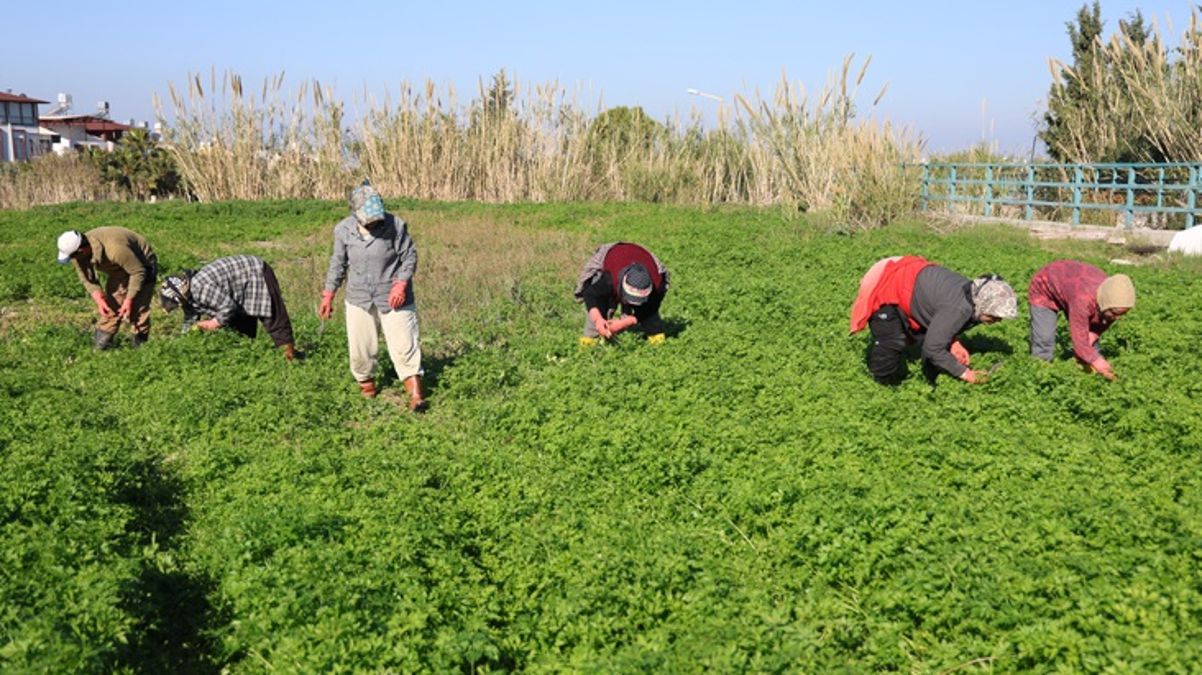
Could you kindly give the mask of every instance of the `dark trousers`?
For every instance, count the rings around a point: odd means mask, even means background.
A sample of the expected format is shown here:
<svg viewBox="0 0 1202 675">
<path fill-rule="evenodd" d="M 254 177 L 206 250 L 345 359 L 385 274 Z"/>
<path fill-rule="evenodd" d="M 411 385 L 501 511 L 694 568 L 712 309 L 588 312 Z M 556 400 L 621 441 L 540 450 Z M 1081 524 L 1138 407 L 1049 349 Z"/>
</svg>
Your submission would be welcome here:
<svg viewBox="0 0 1202 675">
<path fill-rule="evenodd" d="M 277 346 L 294 343 L 293 331 L 289 316 L 285 306 L 277 279 L 270 265 L 264 263 L 264 278 L 269 294 L 271 310 L 271 317 L 259 318 L 244 314 L 238 314 L 231 321 L 228 327 L 250 338 L 254 338 L 257 334 L 258 322 L 260 321 Z"/>
<path fill-rule="evenodd" d="M 869 321 L 869 326 L 873 340 L 868 352 L 867 363 L 870 373 L 877 382 L 883 384 L 896 384 L 906 377 L 907 371 L 904 354 L 910 341 L 909 333 L 904 315 L 896 305 L 885 305 L 874 311 Z"/>
</svg>

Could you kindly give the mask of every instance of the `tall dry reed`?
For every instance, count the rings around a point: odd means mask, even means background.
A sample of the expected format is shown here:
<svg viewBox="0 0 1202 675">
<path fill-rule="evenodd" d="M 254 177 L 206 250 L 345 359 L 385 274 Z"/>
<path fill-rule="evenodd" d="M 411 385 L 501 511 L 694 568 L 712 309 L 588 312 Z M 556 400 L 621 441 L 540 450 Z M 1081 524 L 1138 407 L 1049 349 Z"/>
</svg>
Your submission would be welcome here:
<svg viewBox="0 0 1202 675">
<path fill-rule="evenodd" d="M 54 204 L 74 201 L 117 200 L 122 196 L 118 190 L 104 180 L 97 166 L 84 155 L 72 153 L 64 156 L 46 155 L 27 162 L 0 164 L 0 209 L 22 209 L 41 204 Z"/>
<path fill-rule="evenodd" d="M 718 125 L 706 128 L 695 110 L 688 119 L 650 120 L 638 109 L 597 109 L 591 114 L 557 81 L 528 87 L 501 74 L 464 103 L 453 88 L 403 83 L 395 98 L 364 99 L 365 112 L 350 122 L 332 92 L 315 82 L 304 82 L 294 94 L 285 93 L 282 74 L 265 81 L 257 94 L 247 90 L 237 74 L 190 76 L 185 90 L 169 89 L 173 115 L 165 140 L 197 197 L 203 200 L 344 196 L 351 185 L 366 175 L 387 196 L 439 200 L 473 200 L 489 202 L 607 200 L 710 204 L 788 205 L 830 213 L 839 224 L 857 228 L 881 224 L 907 213 L 917 201 L 917 182 L 899 167 L 921 156 L 922 140 L 856 109 L 856 99 L 869 61 L 864 61 L 853 81 L 851 56 L 814 102 L 783 76 L 773 97 L 738 96 L 736 106 L 720 108 Z"/>
<path fill-rule="evenodd" d="M 1055 151 L 1072 161 L 1083 162 L 1099 161 L 1107 151 L 1133 139 L 1145 139 L 1129 148 L 1136 161 L 1170 161 L 1195 162 L 1202 158 L 1202 48 L 1202 26 L 1199 11 L 1196 7 L 1178 48 L 1170 53 L 1157 29 L 1140 45 L 1120 31 L 1107 41 L 1097 40 L 1095 61 L 1105 65 L 1081 73 L 1054 59 L 1050 61 L 1053 78 L 1053 91 L 1065 91 L 1071 83 L 1080 89 L 1078 104 L 1061 112 L 1067 137 Z"/>
</svg>

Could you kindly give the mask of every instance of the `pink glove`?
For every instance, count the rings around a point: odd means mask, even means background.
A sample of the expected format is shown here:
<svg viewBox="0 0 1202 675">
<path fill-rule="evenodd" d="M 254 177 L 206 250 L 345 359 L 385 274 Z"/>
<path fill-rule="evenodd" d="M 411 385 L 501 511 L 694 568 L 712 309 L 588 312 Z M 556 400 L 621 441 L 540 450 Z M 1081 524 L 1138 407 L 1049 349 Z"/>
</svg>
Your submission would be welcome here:
<svg viewBox="0 0 1202 675">
<path fill-rule="evenodd" d="M 123 303 L 120 306 L 117 313 L 118 318 L 129 320 L 132 313 L 133 297 L 127 297 Z"/>
<path fill-rule="evenodd" d="M 324 320 L 329 319 L 333 311 L 333 301 L 335 294 L 333 291 L 323 291 L 321 301 L 318 312 L 320 319 Z"/>
<path fill-rule="evenodd" d="M 101 316 L 106 318 L 115 315 L 109 303 L 107 296 L 102 291 L 94 291 L 91 295 L 95 302 L 99 313 Z"/>
<path fill-rule="evenodd" d="M 609 326 L 609 323 L 596 308 L 589 310 L 589 316 L 593 323 L 594 327 L 601 336 L 607 338 L 611 338 L 613 334 Z"/>
<path fill-rule="evenodd" d="M 408 281 L 404 280 L 399 280 L 394 282 L 390 290 L 388 301 L 389 305 L 393 310 L 397 310 L 404 305 L 407 292 Z"/>
<path fill-rule="evenodd" d="M 966 348 L 957 340 L 956 340 L 951 343 L 949 351 L 953 356 L 961 365 L 968 366 L 970 361 L 970 355 Z"/>
<path fill-rule="evenodd" d="M 1099 374 L 1108 380 L 1113 381 L 1118 380 L 1110 364 L 1103 358 L 1100 357 L 1090 365 L 1093 371 Z"/>
<path fill-rule="evenodd" d="M 196 323 L 197 328 L 203 331 L 212 331 L 220 329 L 222 327 L 218 320 L 214 318 Z"/>
<path fill-rule="evenodd" d="M 1095 346 L 1100 338 L 1099 334 L 1090 331 L 1088 335 L 1089 339 L 1090 346 Z"/>
<path fill-rule="evenodd" d="M 631 327 L 637 323 L 637 319 L 632 315 L 628 315 L 618 319 L 612 320 L 608 322 L 608 326 L 611 332 L 615 334 L 619 333 Z"/>
</svg>

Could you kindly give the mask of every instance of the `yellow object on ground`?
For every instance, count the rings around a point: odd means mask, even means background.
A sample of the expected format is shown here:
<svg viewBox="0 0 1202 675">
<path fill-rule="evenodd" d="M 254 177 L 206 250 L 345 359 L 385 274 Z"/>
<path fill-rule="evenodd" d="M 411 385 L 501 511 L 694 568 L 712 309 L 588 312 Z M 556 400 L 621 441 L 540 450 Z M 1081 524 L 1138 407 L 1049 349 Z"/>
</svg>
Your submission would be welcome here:
<svg viewBox="0 0 1202 675">
<path fill-rule="evenodd" d="M 662 332 L 657 334 L 654 334 L 647 337 L 647 343 L 655 345 L 662 344 L 665 340 L 665 336 Z"/>
<path fill-rule="evenodd" d="M 591 347 L 600 344 L 604 339 L 599 337 L 596 338 L 584 336 L 581 336 L 579 339 L 580 346 L 585 347 Z"/>
</svg>

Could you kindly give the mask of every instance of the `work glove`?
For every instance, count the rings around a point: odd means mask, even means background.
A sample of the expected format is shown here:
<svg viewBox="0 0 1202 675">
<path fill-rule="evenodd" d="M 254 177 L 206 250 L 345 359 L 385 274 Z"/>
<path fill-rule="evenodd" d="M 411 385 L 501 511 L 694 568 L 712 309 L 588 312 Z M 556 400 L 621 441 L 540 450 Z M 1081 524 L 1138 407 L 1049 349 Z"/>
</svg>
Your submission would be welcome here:
<svg viewBox="0 0 1202 675">
<path fill-rule="evenodd" d="M 222 326 L 216 318 L 212 318 L 204 321 L 197 322 L 196 324 L 197 328 L 203 331 L 212 331 L 220 329 Z"/>
<path fill-rule="evenodd" d="M 632 315 L 627 315 L 617 319 L 613 319 L 608 322 L 608 326 L 611 333 L 616 334 L 621 332 L 629 328 L 637 323 L 637 319 Z"/>
<path fill-rule="evenodd" d="M 1103 358 L 1099 357 L 1097 360 L 1090 364 L 1089 363 L 1091 369 L 1108 380 L 1113 381 L 1117 381 L 1117 376 L 1114 372 L 1110 364 Z"/>
<path fill-rule="evenodd" d="M 332 291 L 323 291 L 318 312 L 320 319 L 325 320 L 331 317 L 333 310 L 333 300 L 336 293 Z"/>
<path fill-rule="evenodd" d="M 91 295 L 97 307 L 98 312 L 100 316 L 105 318 L 113 316 L 114 314 L 107 297 L 102 291 L 94 291 Z"/>
<path fill-rule="evenodd" d="M 970 362 L 970 355 L 966 348 L 957 340 L 956 340 L 951 343 L 949 350 L 952 355 L 961 365 L 968 366 Z"/>
<path fill-rule="evenodd" d="M 121 319 L 128 320 L 132 313 L 133 297 L 131 296 L 125 299 L 120 306 L 117 312 L 117 317 Z"/>
<path fill-rule="evenodd" d="M 589 310 L 589 316 L 593 323 L 595 329 L 602 337 L 611 338 L 613 334 L 609 326 L 609 322 L 604 317 L 599 310 L 594 308 Z"/>
<path fill-rule="evenodd" d="M 988 373 L 985 371 L 966 369 L 960 378 L 971 384 L 984 384 L 988 379 Z"/>
<path fill-rule="evenodd" d="M 400 309 L 404 304 L 407 292 L 408 280 L 396 280 L 392 286 L 388 298 L 389 307 L 394 310 Z"/>
</svg>

